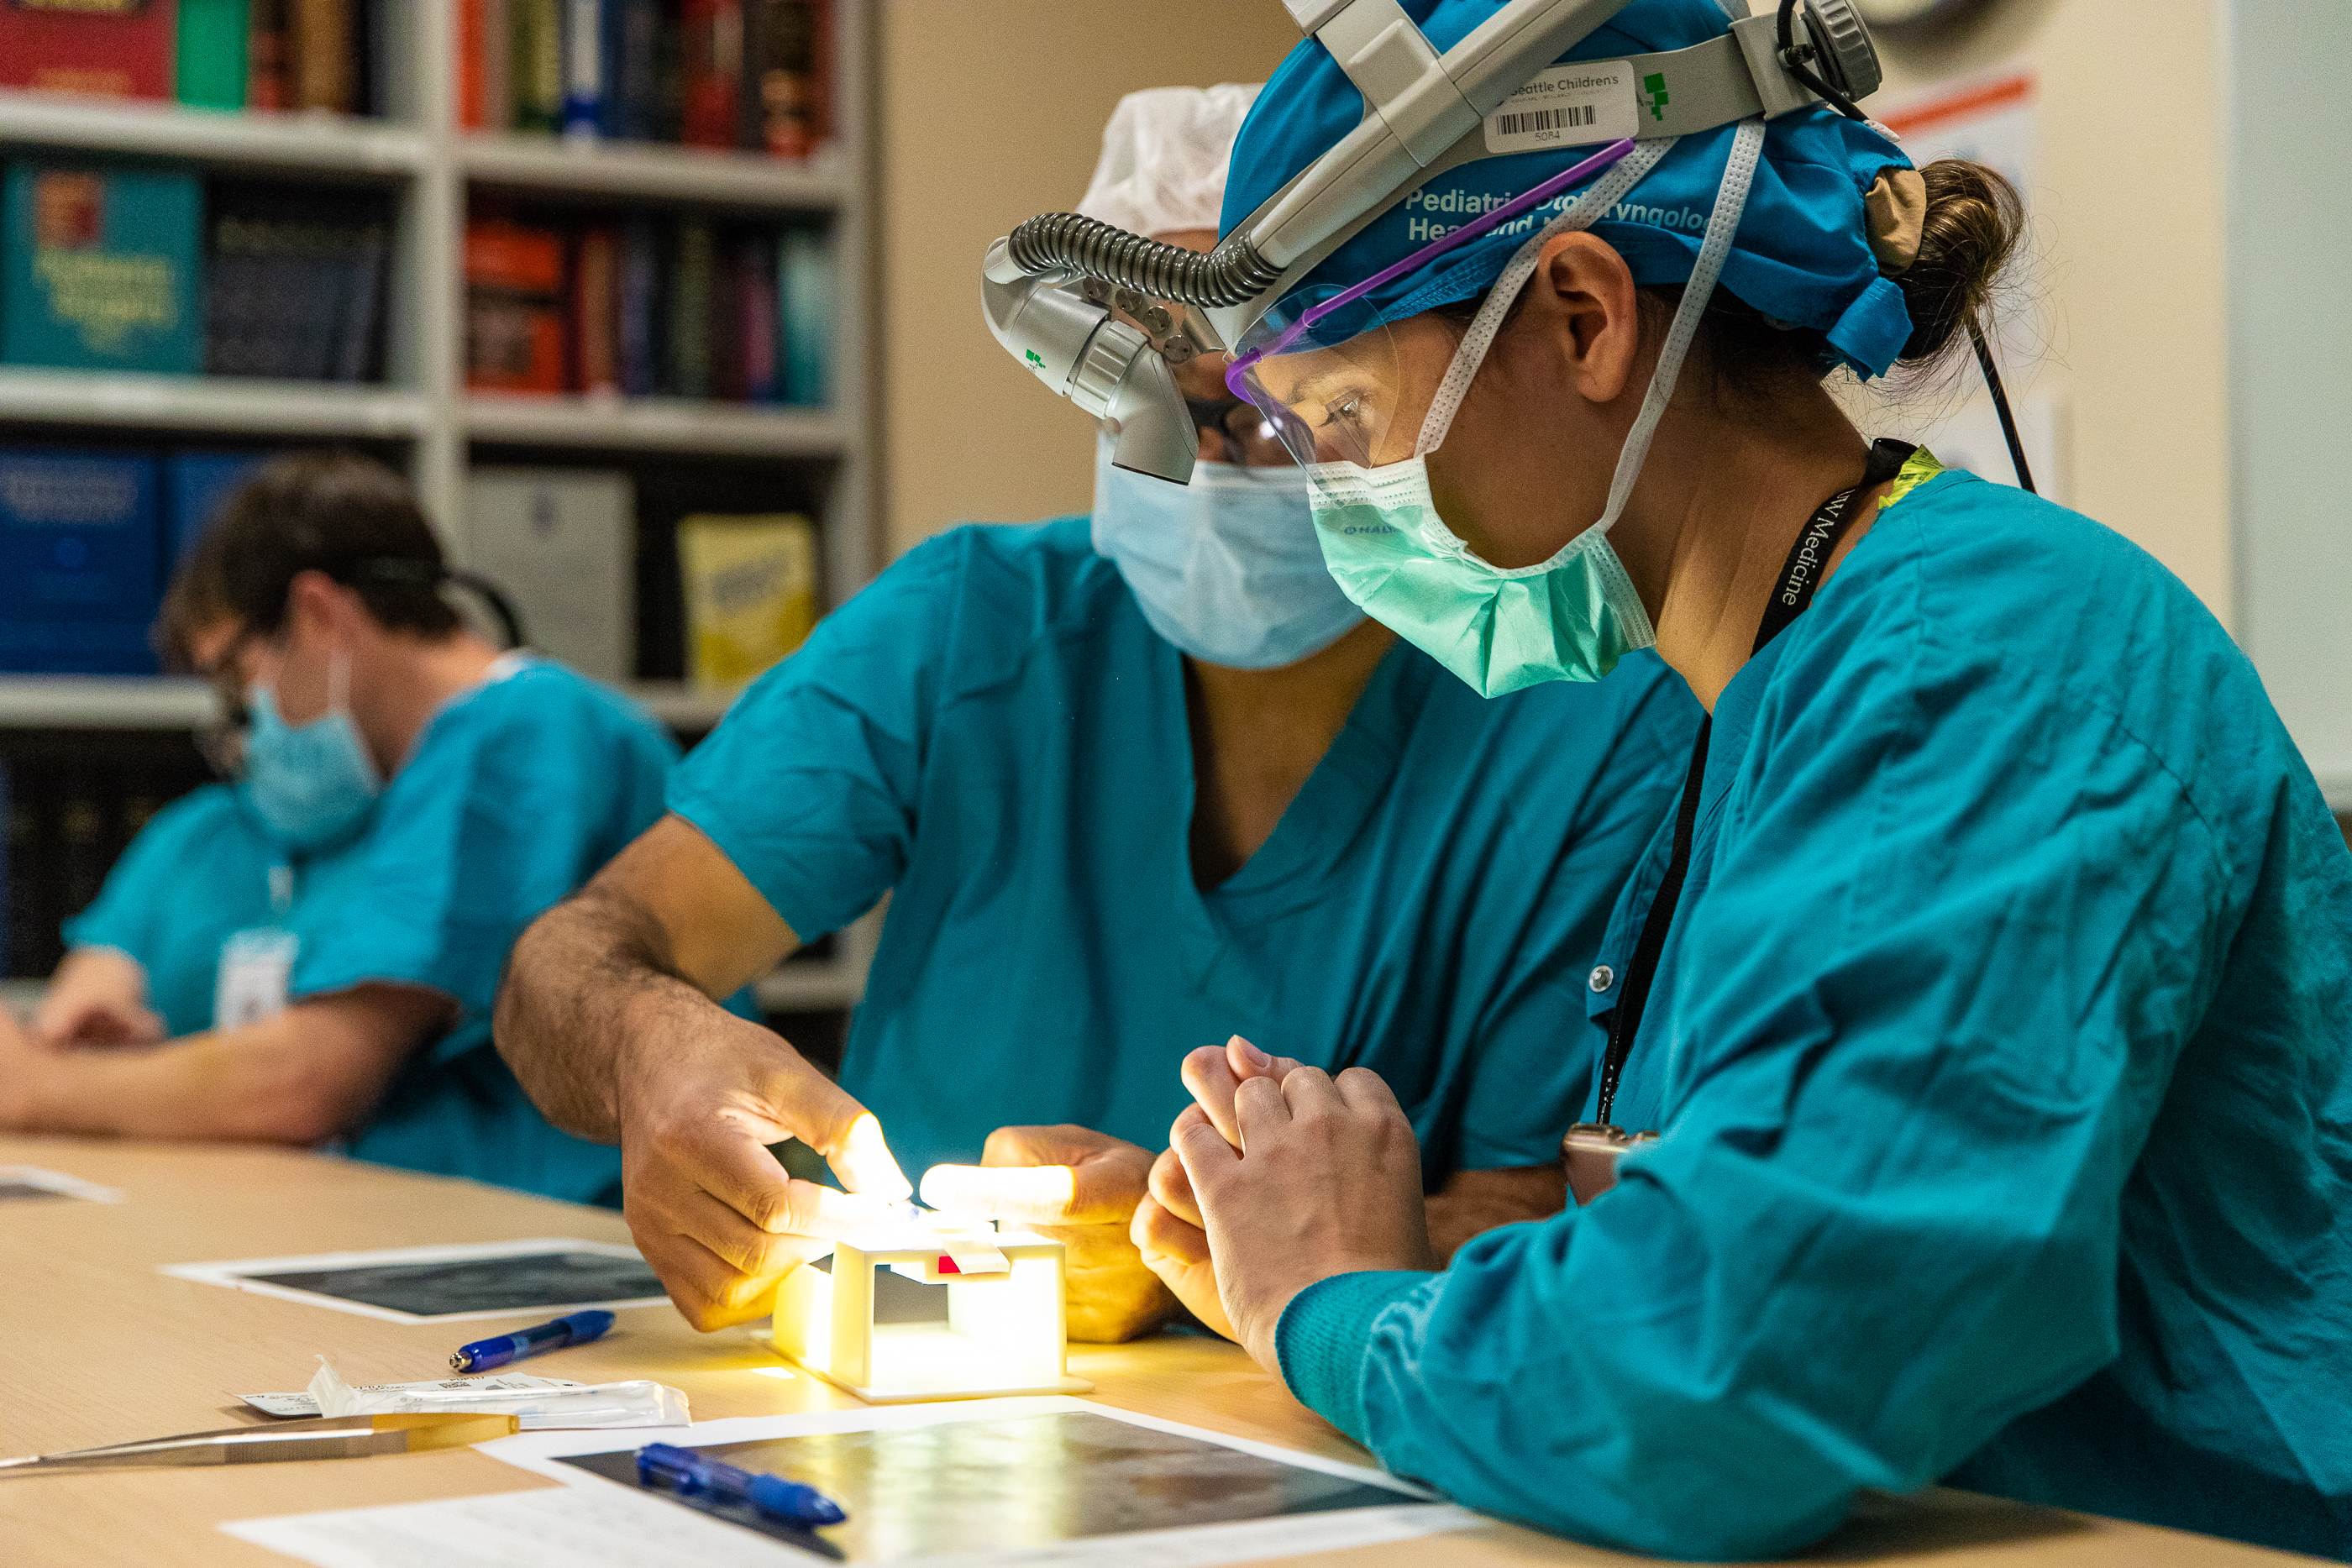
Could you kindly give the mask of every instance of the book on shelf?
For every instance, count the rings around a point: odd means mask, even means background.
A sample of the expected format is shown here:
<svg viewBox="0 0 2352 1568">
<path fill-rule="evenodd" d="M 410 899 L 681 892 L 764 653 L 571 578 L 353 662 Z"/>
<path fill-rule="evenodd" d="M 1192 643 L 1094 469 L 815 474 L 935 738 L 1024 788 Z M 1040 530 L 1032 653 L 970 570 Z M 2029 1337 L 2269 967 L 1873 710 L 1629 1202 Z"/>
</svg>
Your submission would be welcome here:
<svg viewBox="0 0 2352 1568">
<path fill-rule="evenodd" d="M 799 515 L 729 516 L 699 514 L 682 518 L 677 528 L 677 546 L 688 636 L 688 666 L 693 682 L 707 688 L 726 689 L 741 685 L 796 649 L 816 624 L 818 584 L 814 527 Z"/>
<path fill-rule="evenodd" d="M 717 246 L 710 221 L 698 216 L 679 218 L 674 230 L 664 337 L 667 353 L 662 391 L 688 399 L 708 399 L 713 395 L 712 339 L 716 324 L 713 307 L 717 286 Z"/>
<path fill-rule="evenodd" d="M 755 149 L 785 158 L 808 158 L 833 136 L 834 0 L 457 0 L 454 9 L 459 123 L 468 131 L 547 132 L 603 139 L 669 141 L 717 149 Z M 253 5 L 348 4 L 350 0 L 248 0 Z"/>
<path fill-rule="evenodd" d="M 565 0 L 508 0 L 509 35 L 507 74 L 511 119 L 509 129 L 525 132 L 550 133 L 562 129 L 565 88 L 563 26 Z"/>
<path fill-rule="evenodd" d="M 158 168 L 23 161 L 7 164 L 0 216 L 0 361 L 44 366 L 190 373 L 197 370 L 201 354 L 199 222 L 203 191 L 194 174 Z"/>
<path fill-rule="evenodd" d="M 391 196 L 373 192 L 223 180 L 212 186 L 208 233 L 205 364 L 212 374 L 359 382 L 380 375 L 387 267 L 394 216 Z"/>
<path fill-rule="evenodd" d="M 740 145 L 740 102 L 744 51 L 742 0 L 681 0 L 683 121 L 680 140 L 687 145 L 729 149 Z"/>
<path fill-rule="evenodd" d="M 662 0 L 602 0 L 601 16 L 604 40 L 601 134 L 615 140 L 652 141 L 663 138 L 659 74 L 663 17 Z"/>
<path fill-rule="evenodd" d="M 739 235 L 735 241 L 734 302 L 729 317 L 735 324 L 737 365 L 740 370 L 737 395 L 747 403 L 772 403 L 781 399 L 777 240 L 772 233 L 756 230 Z"/>
<path fill-rule="evenodd" d="M 351 114 L 360 107 L 358 57 L 361 37 L 353 0 L 287 0 L 289 108 Z"/>
<path fill-rule="evenodd" d="M 629 680 L 635 672 L 635 499 L 632 480 L 626 473 L 586 470 L 475 468 L 467 480 L 467 565 L 497 584 L 515 604 L 532 647 L 593 678 L 615 682 Z"/>
<path fill-rule="evenodd" d="M 566 138 L 594 139 L 603 131 L 606 69 L 604 0 L 562 0 L 564 87 L 560 127 Z"/>
<path fill-rule="evenodd" d="M 289 9 L 296 0 L 248 0 L 247 100 L 251 109 L 279 111 L 293 106 L 290 75 Z"/>
<path fill-rule="evenodd" d="M 167 99 L 173 96 L 174 44 L 177 28 L 175 0 L 0 0 L 0 86 L 99 96 Z"/>
<path fill-rule="evenodd" d="M 470 389 L 560 392 L 566 389 L 564 237 L 561 232 L 499 219 L 478 218 L 468 224 L 465 239 L 467 378 Z"/>
<path fill-rule="evenodd" d="M 247 0 L 177 0 L 175 97 L 185 105 L 238 110 L 246 106 L 249 23 Z"/>
<path fill-rule="evenodd" d="M 618 293 L 621 239 L 619 229 L 601 223 L 582 229 L 576 236 L 571 277 L 571 342 L 573 349 L 572 386 L 584 392 L 617 392 L 621 388 L 618 330 Z"/>
<path fill-rule="evenodd" d="M 146 636 L 160 600 L 161 535 L 157 465 L 152 455 L 35 445 L 0 445 L 0 669 L 40 673 L 154 674 L 156 664 Z"/>
<path fill-rule="evenodd" d="M 829 233 L 804 224 L 785 229 L 779 248 L 779 333 L 782 348 L 782 402 L 796 406 L 821 407 L 831 404 L 836 300 L 835 253 Z"/>
<path fill-rule="evenodd" d="M 512 127 L 512 101 L 509 67 L 512 33 L 508 0 L 457 0 L 456 12 L 458 33 L 456 48 L 460 125 L 468 130 L 505 131 Z"/>
<path fill-rule="evenodd" d="M 660 244 L 657 226 L 652 218 L 641 214 L 626 219 L 621 229 L 615 300 L 615 347 L 618 390 L 630 395 L 649 395 L 660 390 L 659 349 Z"/>
</svg>

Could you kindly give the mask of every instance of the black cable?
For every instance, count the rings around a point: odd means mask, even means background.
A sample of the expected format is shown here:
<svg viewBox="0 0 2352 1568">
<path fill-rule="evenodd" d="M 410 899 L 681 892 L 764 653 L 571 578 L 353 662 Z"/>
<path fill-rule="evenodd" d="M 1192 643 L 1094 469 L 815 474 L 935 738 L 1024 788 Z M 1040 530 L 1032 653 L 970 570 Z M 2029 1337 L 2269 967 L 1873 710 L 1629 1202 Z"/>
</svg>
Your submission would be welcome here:
<svg viewBox="0 0 2352 1568">
<path fill-rule="evenodd" d="M 520 614 L 506 595 L 488 579 L 470 571 L 452 570 L 447 573 L 447 580 L 472 592 L 485 604 L 500 625 L 509 650 L 525 647 L 528 640 Z"/>
<path fill-rule="evenodd" d="M 2038 495 L 2005 391 L 1989 346 L 1976 318 L 1972 314 L 1968 320 L 1968 329 L 1976 357 L 1987 384 L 2002 432 L 2015 475 L 2021 487 L 2029 493 Z"/>
<path fill-rule="evenodd" d="M 1869 123 L 1869 117 L 1849 98 L 1811 69 L 1809 62 L 1818 53 L 1815 45 L 1796 46 L 1793 35 L 1793 18 L 1799 0 L 1781 0 L 1777 20 L 1778 59 L 1786 70 L 1838 112 L 1858 122 Z"/>
</svg>

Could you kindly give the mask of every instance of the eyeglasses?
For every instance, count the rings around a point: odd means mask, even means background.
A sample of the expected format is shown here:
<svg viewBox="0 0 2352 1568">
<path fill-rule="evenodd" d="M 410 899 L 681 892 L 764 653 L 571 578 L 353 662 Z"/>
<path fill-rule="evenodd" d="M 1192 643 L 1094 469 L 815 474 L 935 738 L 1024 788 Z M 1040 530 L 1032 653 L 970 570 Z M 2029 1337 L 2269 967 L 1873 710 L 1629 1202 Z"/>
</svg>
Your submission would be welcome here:
<svg viewBox="0 0 2352 1568">
<path fill-rule="evenodd" d="M 243 737 L 253 718 L 245 695 L 244 657 L 247 650 L 262 634 L 249 628 L 240 632 L 205 669 L 199 671 L 212 687 L 217 705 L 218 721 L 197 731 L 194 740 L 205 759 L 223 778 L 236 778 L 241 769 Z"/>
</svg>

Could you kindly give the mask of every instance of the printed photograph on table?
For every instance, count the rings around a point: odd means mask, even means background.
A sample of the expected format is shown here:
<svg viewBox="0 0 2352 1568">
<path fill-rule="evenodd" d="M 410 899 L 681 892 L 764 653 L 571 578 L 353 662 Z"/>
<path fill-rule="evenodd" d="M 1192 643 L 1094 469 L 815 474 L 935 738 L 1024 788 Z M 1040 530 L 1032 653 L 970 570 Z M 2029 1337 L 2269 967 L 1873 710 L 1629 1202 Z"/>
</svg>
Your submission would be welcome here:
<svg viewBox="0 0 2352 1568">
<path fill-rule="evenodd" d="M 1403 1540 L 1464 1528 L 1474 1517 L 1378 1469 L 1307 1454 L 1067 1396 L 1036 1396 L 958 1408 L 933 1405 L 818 1412 L 698 1423 L 690 1437 L 660 1437 L 719 1464 L 811 1488 L 845 1512 L 846 1521 L 812 1531 L 640 1482 L 639 1444 L 606 1433 L 544 1432 L 488 1445 L 483 1453 L 571 1487 L 583 1509 L 604 1512 L 603 1499 L 636 1521 L 621 1533 L 688 1542 L 700 1527 L 685 1521 L 663 1533 L 649 1516 L 684 1509 L 841 1561 L 861 1563 L 953 1563 L 961 1568 L 1055 1564 L 1072 1568 L 1158 1561 L 1196 1568 Z M 289 1551 L 292 1538 L 265 1542 Z"/>
<path fill-rule="evenodd" d="M 561 1239 L 532 1239 L 516 1241 L 163 1266 L 163 1275 L 251 1291 L 397 1322 L 455 1322 L 545 1310 L 617 1309 L 668 1303 L 658 1280 L 633 1249 L 621 1245 Z"/>
</svg>

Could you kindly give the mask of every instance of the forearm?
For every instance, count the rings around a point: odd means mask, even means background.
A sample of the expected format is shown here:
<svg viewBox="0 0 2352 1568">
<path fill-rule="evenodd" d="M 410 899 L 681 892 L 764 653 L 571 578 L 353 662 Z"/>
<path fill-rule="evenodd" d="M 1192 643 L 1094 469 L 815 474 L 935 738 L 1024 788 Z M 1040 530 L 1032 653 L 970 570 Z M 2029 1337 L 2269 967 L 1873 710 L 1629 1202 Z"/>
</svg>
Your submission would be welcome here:
<svg viewBox="0 0 2352 1568">
<path fill-rule="evenodd" d="M 55 1051 L 26 1066 L 17 1116 L 26 1129 L 161 1139 L 194 1139 L 315 1145 L 358 1124 L 378 1098 L 405 1048 L 387 1037 L 381 1045 L 363 1039 L 332 1006 L 292 1009 L 266 1023 L 234 1031 L 209 1033 L 159 1046 Z"/>
<path fill-rule="evenodd" d="M 667 1039 L 706 1019 L 716 1003 L 677 972 L 661 923 L 626 901 L 592 887 L 535 921 L 516 945 L 498 998 L 494 1025 L 497 1047 L 531 1098 L 552 1124 L 575 1135 L 607 1144 L 619 1142 L 620 1060 L 633 1040 Z"/>
</svg>

